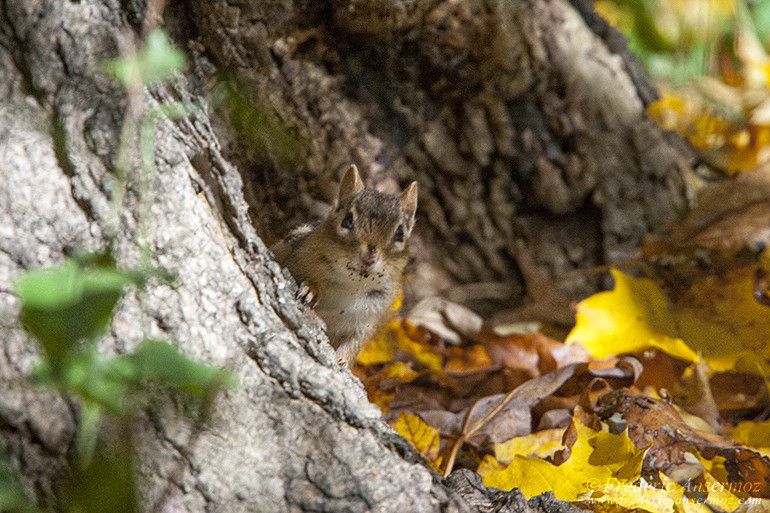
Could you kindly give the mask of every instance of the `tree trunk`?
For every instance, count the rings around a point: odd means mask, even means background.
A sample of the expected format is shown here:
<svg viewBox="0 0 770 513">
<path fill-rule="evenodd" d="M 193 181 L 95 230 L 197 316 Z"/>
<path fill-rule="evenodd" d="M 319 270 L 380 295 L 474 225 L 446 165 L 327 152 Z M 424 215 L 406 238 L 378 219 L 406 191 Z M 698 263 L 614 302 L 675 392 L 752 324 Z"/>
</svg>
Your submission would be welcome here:
<svg viewBox="0 0 770 513">
<path fill-rule="evenodd" d="M 474 0 L 425 2 L 309 1 L 217 4 L 196 0 L 191 21 L 214 64 L 229 70 L 257 104 L 293 129 L 300 142 L 295 160 L 267 157 L 272 166 L 254 166 L 254 143 L 229 147 L 224 153 L 241 168 L 258 233 L 272 241 L 293 225 L 319 213 L 318 204 L 331 202 L 334 183 L 352 161 L 368 175 L 367 183 L 390 191 L 416 177 L 420 184 L 418 240 L 413 246 L 416 263 L 407 293 L 419 298 L 441 293 L 485 313 L 517 301 L 523 292 L 516 258 L 522 242 L 548 276 L 621 260 L 647 235 L 678 219 L 688 205 L 685 177 L 693 159 L 687 147 L 646 117 L 644 109 L 657 95 L 626 48 L 624 39 L 593 12 L 590 1 L 506 0 Z M 572 291 L 584 294 L 597 284 L 583 280 L 572 284 Z"/>
<path fill-rule="evenodd" d="M 380 419 L 379 410 L 368 402 L 359 382 L 336 364 L 317 317 L 293 301 L 294 286 L 274 262 L 260 236 L 270 241 L 293 222 L 323 211 L 339 173 L 352 162 L 368 172 L 368 182 L 388 189 L 416 177 L 421 187 L 415 290 L 439 291 L 480 281 L 516 285 L 515 242 L 528 240 L 538 261 L 555 272 L 600 262 L 633 246 L 644 233 L 677 216 L 684 206 L 685 152 L 672 146 L 642 111 L 651 94 L 615 34 L 587 11 L 562 1 L 291 1 L 213 2 L 171 3 L 165 21 L 192 61 L 187 74 L 145 98 L 151 107 L 179 99 L 201 106 L 189 119 L 159 124 L 150 230 L 155 263 L 177 272 L 178 283 L 127 294 L 100 349 L 114 354 L 129 351 L 145 336 L 176 340 L 187 355 L 229 368 L 240 383 L 218 401 L 211 421 L 193 444 L 187 431 L 169 411 L 143 417 L 136 427 L 142 506 L 163 511 L 484 511 L 569 510 L 569 506 L 541 498 L 527 503 L 520 494 L 485 489 L 476 476 L 465 471 L 444 482 Z M 16 321 L 19 307 L 11 282 L 26 269 L 49 264 L 83 248 L 103 248 L 109 230 L 119 229 L 118 262 L 127 267 L 138 262 L 141 214 L 148 206 L 136 199 L 140 184 L 128 182 L 127 209 L 116 219 L 110 207 L 114 166 L 127 100 L 113 80 L 100 73 L 103 60 L 116 57 L 125 37 L 136 38 L 144 2 L 4 0 L 0 1 L 0 259 L 0 370 L 5 389 L 0 396 L 0 447 L 21 471 L 24 486 L 47 509 L 60 505 L 57 486 L 70 472 L 78 410 L 68 399 L 9 384 L 29 374 L 38 350 Z M 232 128 L 233 112 L 213 115 L 205 99 L 215 69 L 227 70 L 241 92 L 254 100 L 268 129 L 249 139 Z"/>
</svg>

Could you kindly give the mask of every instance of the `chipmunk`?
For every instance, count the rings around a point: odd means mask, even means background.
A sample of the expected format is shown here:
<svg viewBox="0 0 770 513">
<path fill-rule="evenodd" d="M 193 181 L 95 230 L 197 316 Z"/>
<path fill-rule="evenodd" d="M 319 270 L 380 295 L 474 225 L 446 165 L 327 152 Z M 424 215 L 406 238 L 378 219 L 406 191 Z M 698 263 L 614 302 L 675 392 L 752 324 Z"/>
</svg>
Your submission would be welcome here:
<svg viewBox="0 0 770 513">
<path fill-rule="evenodd" d="M 278 262 L 290 271 L 300 285 L 298 297 L 307 304 L 314 304 L 314 310 L 327 324 L 327 333 L 341 365 L 350 367 L 364 343 L 374 334 L 399 292 L 405 266 L 408 260 L 408 242 L 414 227 L 417 202 L 417 182 L 413 182 L 400 194 L 388 194 L 365 188 L 356 166 L 352 164 L 341 181 L 338 196 L 331 212 L 325 220 L 297 227 L 271 248 Z"/>
</svg>

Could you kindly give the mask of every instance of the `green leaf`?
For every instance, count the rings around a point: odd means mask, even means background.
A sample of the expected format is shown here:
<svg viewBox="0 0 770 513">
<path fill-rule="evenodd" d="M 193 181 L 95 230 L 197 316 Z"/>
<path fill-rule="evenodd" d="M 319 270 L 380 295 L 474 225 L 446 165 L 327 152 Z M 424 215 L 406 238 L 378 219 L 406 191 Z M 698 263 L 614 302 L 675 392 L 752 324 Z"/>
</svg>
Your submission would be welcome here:
<svg viewBox="0 0 770 513">
<path fill-rule="evenodd" d="M 33 503 L 25 493 L 21 485 L 18 471 L 6 453 L 0 452 L 0 511 L 5 512 L 30 512 L 34 510 Z"/>
<path fill-rule="evenodd" d="M 166 32 L 160 29 L 156 29 L 148 35 L 144 48 L 131 58 L 119 58 L 106 62 L 107 71 L 111 73 L 127 88 L 138 82 L 144 85 L 149 85 L 166 79 L 185 65 L 185 55 L 173 46 Z"/>
<path fill-rule="evenodd" d="M 85 403 L 92 403 L 91 407 L 100 406 L 114 413 L 125 413 L 125 401 L 131 380 L 123 374 L 116 372 L 113 363 L 114 359 L 108 360 L 102 359 L 95 349 L 88 352 L 74 355 L 66 361 L 63 382 L 63 386 L 69 394 L 81 397 Z"/>
<path fill-rule="evenodd" d="M 80 415 L 75 443 L 78 456 L 81 464 L 85 466 L 89 465 L 93 460 L 95 450 L 102 419 L 102 415 L 100 405 L 87 401 L 81 404 Z"/>
<path fill-rule="evenodd" d="M 84 513 L 134 513 L 140 511 L 137 502 L 137 492 L 134 471 L 132 450 L 125 440 L 118 442 L 117 448 L 101 448 L 97 450 L 90 464 L 80 467 L 65 484 L 63 492 L 64 511 Z"/>
<path fill-rule="evenodd" d="M 105 330 L 111 319 L 113 308 L 122 294 L 124 286 L 135 281 L 132 277 L 114 268 L 83 269 L 73 260 L 67 259 L 60 267 L 28 272 L 16 284 L 17 292 L 22 304 L 20 319 L 25 328 L 38 339 L 55 369 L 59 368 L 62 362 L 81 340 L 93 340 Z"/>
<path fill-rule="evenodd" d="M 647 51 L 654 53 L 670 52 L 674 50 L 674 46 L 673 42 L 668 40 L 658 29 L 655 18 L 655 14 L 652 9 L 652 5 L 648 2 L 637 0 L 630 3 L 634 14 L 634 34 L 638 37 L 639 41 Z"/>
<path fill-rule="evenodd" d="M 195 362 L 191 360 L 167 342 L 155 340 L 145 340 L 132 356 L 139 374 L 142 378 L 158 380 L 162 384 L 171 388 L 188 392 L 200 398 L 206 398 L 217 386 L 230 386 L 234 385 L 234 380 L 230 374 L 212 366 Z"/>
</svg>

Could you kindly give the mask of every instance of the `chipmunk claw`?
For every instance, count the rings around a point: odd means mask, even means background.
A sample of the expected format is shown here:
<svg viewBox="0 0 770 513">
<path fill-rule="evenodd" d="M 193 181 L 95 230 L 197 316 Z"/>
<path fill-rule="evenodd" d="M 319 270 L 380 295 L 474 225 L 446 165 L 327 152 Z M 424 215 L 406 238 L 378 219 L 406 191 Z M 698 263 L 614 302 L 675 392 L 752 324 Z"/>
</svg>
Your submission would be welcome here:
<svg viewBox="0 0 770 513">
<path fill-rule="evenodd" d="M 313 308 L 317 303 L 317 299 L 315 294 L 309 285 L 304 281 L 301 285 L 300 283 L 296 296 L 297 300 L 301 302 L 304 305 Z"/>
</svg>

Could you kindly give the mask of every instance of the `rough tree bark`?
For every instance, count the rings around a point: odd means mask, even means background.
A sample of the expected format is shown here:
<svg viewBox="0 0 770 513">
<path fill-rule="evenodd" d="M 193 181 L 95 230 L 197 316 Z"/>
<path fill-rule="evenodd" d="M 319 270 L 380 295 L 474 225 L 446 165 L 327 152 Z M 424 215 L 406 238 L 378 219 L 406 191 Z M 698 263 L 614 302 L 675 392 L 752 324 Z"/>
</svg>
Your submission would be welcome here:
<svg viewBox="0 0 770 513">
<path fill-rule="evenodd" d="M 191 58 L 190 72 L 146 99 L 152 104 L 179 99 L 202 105 L 195 117 L 160 124 L 152 217 L 155 261 L 178 273 L 178 284 L 127 295 L 101 349 L 117 353 L 131 349 L 145 335 L 177 340 L 186 354 L 232 369 L 241 384 L 218 401 L 211 423 L 192 446 L 184 427 L 167 411 L 143 418 L 137 427 L 142 504 L 164 511 L 566 511 L 570 507 L 542 498 L 527 503 L 519 494 L 485 489 L 476 475 L 464 471 L 442 481 L 380 418 L 354 377 L 337 367 L 318 319 L 293 301 L 293 284 L 272 260 L 259 234 L 268 238 L 330 197 L 332 180 L 351 160 L 369 171 L 369 182 L 389 189 L 411 176 L 421 180 L 421 253 L 415 276 L 436 290 L 470 282 L 516 281 L 514 242 L 537 232 L 531 243 L 539 260 L 556 270 L 593 263 L 629 247 L 661 221 L 674 218 L 684 204 L 683 157 L 641 113 L 650 93 L 610 30 L 565 1 L 272 1 L 256 2 L 190 2 L 169 5 L 166 21 Z M 121 33 L 134 35 L 142 17 L 143 2 L 1 0 L 0 5 L 0 378 L 0 445 L 20 469 L 27 489 L 47 508 L 57 507 L 56 485 L 68 472 L 78 411 L 68 400 L 7 384 L 29 373 L 37 350 L 15 321 L 19 306 L 10 284 L 23 270 L 55 262 L 80 248 L 102 248 L 112 218 L 108 201 L 126 97 L 100 70 L 100 61 L 117 56 Z M 227 69 L 271 118 L 298 135 L 297 155 L 285 161 L 268 149 L 258 156 L 240 143 L 223 115 L 212 117 L 204 98 L 216 68 Z M 120 217 L 119 263 L 129 266 L 136 262 L 137 219 L 143 206 L 136 200 L 136 184 L 129 183 L 128 208 Z M 293 185 L 304 192 L 279 207 Z"/>
<path fill-rule="evenodd" d="M 291 225 L 318 213 L 318 202 L 330 202 L 334 183 L 351 161 L 368 174 L 368 183 L 390 190 L 416 177 L 420 183 L 419 242 L 413 245 L 417 261 L 408 291 L 419 297 L 441 293 L 485 312 L 516 301 L 523 293 L 516 259 L 522 241 L 548 276 L 620 260 L 648 234 L 677 219 L 687 205 L 685 174 L 691 167 L 692 154 L 644 115 L 644 108 L 657 95 L 625 45 L 624 39 L 593 12 L 590 1 L 484 0 L 406 2 L 370 0 L 330 1 L 252 3 L 195 1 L 191 22 L 213 63 L 230 71 L 258 104 L 297 131 L 300 155 L 292 165 L 276 160 L 266 176 L 264 165 L 256 169 L 248 148 L 233 143 L 225 152 L 243 171 L 256 225 L 263 238 L 277 238 Z M 570 286 L 584 294 L 592 284 L 579 280 Z"/>
</svg>

